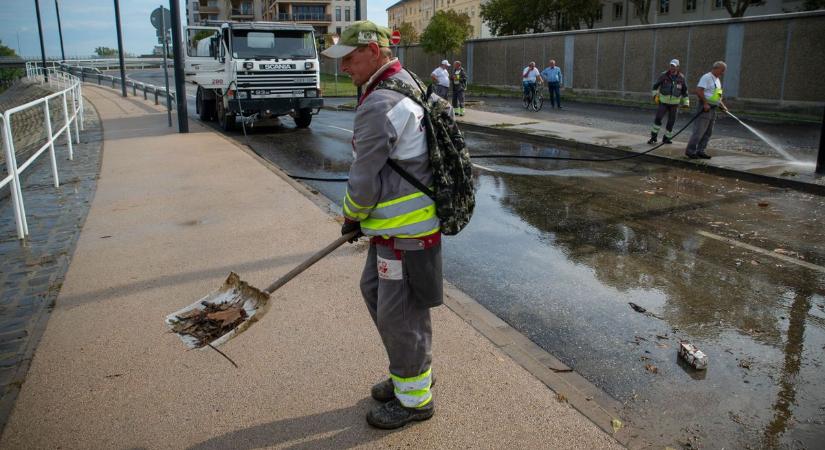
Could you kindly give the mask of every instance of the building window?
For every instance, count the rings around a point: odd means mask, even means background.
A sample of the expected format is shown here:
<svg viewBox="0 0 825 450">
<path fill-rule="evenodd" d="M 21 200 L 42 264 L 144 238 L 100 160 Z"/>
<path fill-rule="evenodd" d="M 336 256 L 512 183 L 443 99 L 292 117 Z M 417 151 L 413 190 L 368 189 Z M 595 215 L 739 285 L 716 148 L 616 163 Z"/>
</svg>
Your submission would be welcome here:
<svg viewBox="0 0 825 450">
<path fill-rule="evenodd" d="M 342 31 L 342 28 L 340 27 L 336 27 L 336 34 L 340 36 Z"/>
<path fill-rule="evenodd" d="M 667 14 L 669 11 L 669 0 L 659 0 L 659 14 Z"/>
<path fill-rule="evenodd" d="M 623 4 L 621 3 L 614 3 L 613 6 L 613 16 L 614 20 L 622 19 L 623 17 Z"/>
<path fill-rule="evenodd" d="M 595 22 L 601 22 L 603 18 L 603 6 L 599 6 L 596 11 L 595 14 L 595 19 L 594 17 Z"/>
<path fill-rule="evenodd" d="M 696 0 L 685 0 L 685 12 L 694 12 L 696 9 Z"/>
<path fill-rule="evenodd" d="M 341 7 L 336 7 L 335 14 L 335 20 L 340 22 L 342 20 Z"/>
<path fill-rule="evenodd" d="M 297 21 L 317 21 L 325 19 L 325 5 L 293 5 L 292 9 L 293 15 L 292 20 Z"/>
<path fill-rule="evenodd" d="M 713 0 L 713 8 L 715 9 L 719 9 L 724 8 L 723 0 Z"/>
<path fill-rule="evenodd" d="M 199 6 L 200 6 L 199 2 L 193 2 L 193 11 L 199 11 Z"/>
<path fill-rule="evenodd" d="M 350 8 L 346 8 L 345 13 L 345 21 L 349 22 L 350 20 L 351 22 L 351 10 Z"/>
</svg>

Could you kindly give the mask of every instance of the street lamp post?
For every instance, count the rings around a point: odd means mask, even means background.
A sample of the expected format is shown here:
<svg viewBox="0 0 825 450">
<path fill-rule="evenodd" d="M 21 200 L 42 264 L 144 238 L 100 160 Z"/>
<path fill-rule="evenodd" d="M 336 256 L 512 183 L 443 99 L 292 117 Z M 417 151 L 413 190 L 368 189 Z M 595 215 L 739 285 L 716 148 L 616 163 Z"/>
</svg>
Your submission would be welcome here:
<svg viewBox="0 0 825 450">
<path fill-rule="evenodd" d="M 44 80 L 47 84 L 48 80 L 48 76 L 46 64 L 45 48 L 44 43 L 42 25 L 39 3 L 39 0 L 35 0 L 36 13 L 38 24 L 38 28 L 40 43 L 43 71 Z"/>
<path fill-rule="evenodd" d="M 125 68 L 123 44 L 120 15 L 119 0 L 114 0 L 114 4 L 116 20 L 116 27 L 118 43 L 119 60 L 121 83 L 122 96 L 127 97 Z"/>
<path fill-rule="evenodd" d="M 55 0 L 55 5 L 57 20 L 58 29 L 59 35 L 62 61 L 66 61 L 63 38 L 62 31 L 61 20 L 60 15 L 59 0 Z"/>
<path fill-rule="evenodd" d="M 170 7 L 172 32 L 174 64 L 174 72 L 176 92 L 176 100 L 179 130 L 180 133 L 189 133 L 188 123 L 187 102 L 185 87 L 183 56 L 184 48 L 182 45 L 180 9 L 180 4 L 179 0 L 170 0 Z"/>
</svg>

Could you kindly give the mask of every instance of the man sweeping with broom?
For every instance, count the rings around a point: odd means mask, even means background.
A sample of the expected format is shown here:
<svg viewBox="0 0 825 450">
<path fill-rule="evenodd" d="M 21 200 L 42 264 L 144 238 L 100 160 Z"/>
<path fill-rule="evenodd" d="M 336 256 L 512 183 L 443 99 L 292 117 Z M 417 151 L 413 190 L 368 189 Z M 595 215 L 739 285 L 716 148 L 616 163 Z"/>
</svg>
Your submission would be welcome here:
<svg viewBox="0 0 825 450">
<path fill-rule="evenodd" d="M 363 88 L 355 118 L 352 144 L 354 153 L 343 209 L 345 217 L 342 234 L 358 232 L 352 243 L 361 233 L 371 237 L 369 250 L 360 285 L 367 307 L 381 337 L 389 359 L 389 377 L 372 387 L 372 397 L 383 403 L 368 413 L 366 422 L 381 429 L 399 428 L 410 422 L 426 420 L 433 416 L 431 335 L 430 308 L 442 303 L 442 266 L 439 222 L 434 201 L 413 183 L 432 187 L 433 181 L 426 131 L 423 125 L 424 109 L 408 96 L 386 87 L 391 85 L 420 92 L 416 82 L 389 50 L 391 31 L 368 21 L 360 21 L 345 30 L 338 43 L 323 52 L 324 57 L 342 58 L 342 70 L 351 76 L 354 84 Z"/>
</svg>

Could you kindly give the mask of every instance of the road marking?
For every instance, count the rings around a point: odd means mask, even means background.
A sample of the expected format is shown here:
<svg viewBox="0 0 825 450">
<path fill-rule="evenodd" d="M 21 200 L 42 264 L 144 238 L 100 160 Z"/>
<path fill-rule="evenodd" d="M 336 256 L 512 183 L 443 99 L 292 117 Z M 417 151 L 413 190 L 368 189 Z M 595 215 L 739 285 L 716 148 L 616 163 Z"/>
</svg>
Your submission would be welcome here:
<svg viewBox="0 0 825 450">
<path fill-rule="evenodd" d="M 825 273 L 825 267 L 817 265 L 795 258 L 794 258 L 768 250 L 753 246 L 749 244 L 701 230 L 696 233 L 702 236 L 720 241 L 764 255 L 772 257 L 783 261 L 801 266 L 819 272 Z"/>
<path fill-rule="evenodd" d="M 335 126 L 327 125 L 327 127 L 340 130 L 343 131 L 351 133 L 353 133 L 353 131 L 348 129 L 343 128 Z"/>
</svg>

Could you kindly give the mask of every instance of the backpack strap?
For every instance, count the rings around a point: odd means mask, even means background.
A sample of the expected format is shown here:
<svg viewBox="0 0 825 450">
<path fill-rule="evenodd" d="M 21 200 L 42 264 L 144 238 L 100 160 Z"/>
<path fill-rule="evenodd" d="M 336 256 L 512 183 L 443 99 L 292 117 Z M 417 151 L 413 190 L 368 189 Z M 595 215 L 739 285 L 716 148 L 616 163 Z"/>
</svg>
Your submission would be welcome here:
<svg viewBox="0 0 825 450">
<path fill-rule="evenodd" d="M 435 194 L 427 187 L 403 168 L 395 161 L 388 158 L 387 163 L 391 168 L 409 183 L 425 194 L 434 201 L 436 201 Z M 387 89 L 399 93 L 412 100 L 417 104 L 424 109 L 425 115 L 425 121 L 428 128 L 430 126 L 427 119 L 429 111 L 428 107 L 421 98 L 407 94 L 391 88 L 379 82 L 377 89 Z M 416 84 L 420 92 L 424 93 L 424 90 L 414 75 L 404 68 Z M 426 93 L 428 99 L 430 95 L 433 86 L 428 86 Z"/>
</svg>

